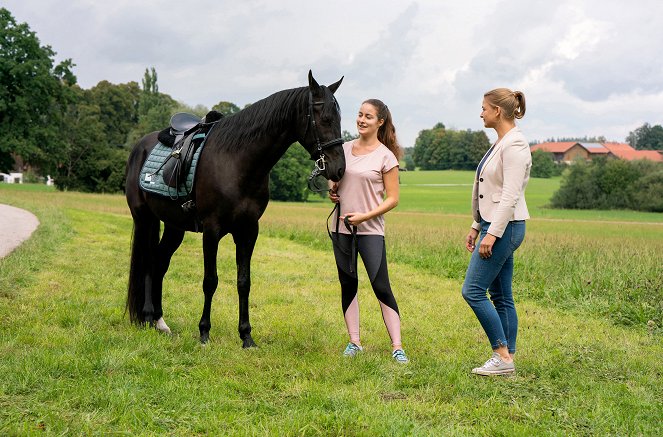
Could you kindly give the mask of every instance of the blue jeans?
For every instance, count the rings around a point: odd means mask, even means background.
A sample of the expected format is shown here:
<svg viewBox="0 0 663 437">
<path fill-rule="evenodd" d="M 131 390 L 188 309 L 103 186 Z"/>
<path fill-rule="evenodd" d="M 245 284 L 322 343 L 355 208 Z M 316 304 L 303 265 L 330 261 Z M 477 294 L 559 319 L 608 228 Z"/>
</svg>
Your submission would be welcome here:
<svg viewBox="0 0 663 437">
<path fill-rule="evenodd" d="M 488 337 L 493 350 L 506 345 L 510 354 L 514 354 L 516 350 L 516 343 L 518 320 L 512 293 L 513 261 L 513 254 L 523 241 L 525 234 L 525 221 L 512 221 L 507 226 L 502 237 L 496 240 L 492 249 L 492 255 L 485 260 L 479 256 L 479 243 L 472 254 L 462 289 L 462 295 L 475 313 Z M 479 242 L 485 237 L 490 223 L 482 221 Z M 488 299 L 486 292 L 490 294 L 491 303 Z"/>
</svg>

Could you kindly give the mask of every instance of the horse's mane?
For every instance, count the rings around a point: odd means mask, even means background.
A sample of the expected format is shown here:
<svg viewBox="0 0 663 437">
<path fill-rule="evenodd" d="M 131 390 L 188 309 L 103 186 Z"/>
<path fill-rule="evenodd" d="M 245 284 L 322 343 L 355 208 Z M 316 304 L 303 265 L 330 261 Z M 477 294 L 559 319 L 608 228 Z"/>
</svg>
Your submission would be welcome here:
<svg viewBox="0 0 663 437">
<path fill-rule="evenodd" d="M 221 119 L 218 126 L 213 130 L 213 135 L 215 146 L 231 151 L 241 148 L 243 144 L 251 143 L 257 140 L 261 135 L 282 131 L 284 122 L 291 120 L 299 111 L 304 118 L 308 102 L 308 87 L 300 87 L 277 92 L 252 104 L 239 112 Z M 333 94 L 326 86 L 322 86 L 323 98 L 322 118 L 330 118 L 338 114 L 339 108 Z"/>
</svg>

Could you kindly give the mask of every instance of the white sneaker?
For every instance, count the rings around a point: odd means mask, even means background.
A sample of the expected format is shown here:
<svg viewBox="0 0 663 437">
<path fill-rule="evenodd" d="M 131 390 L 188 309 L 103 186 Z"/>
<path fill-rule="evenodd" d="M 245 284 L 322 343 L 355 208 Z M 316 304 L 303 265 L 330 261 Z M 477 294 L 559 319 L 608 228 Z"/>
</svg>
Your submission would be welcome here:
<svg viewBox="0 0 663 437">
<path fill-rule="evenodd" d="M 392 357 L 399 363 L 408 363 L 409 361 L 403 349 L 398 349 L 392 352 Z"/>
<path fill-rule="evenodd" d="M 484 376 L 501 375 L 506 375 L 511 374 L 515 372 L 515 366 L 513 362 L 508 363 L 504 362 L 498 353 L 494 352 L 491 358 L 485 362 L 483 366 L 472 369 L 472 373 Z"/>
<path fill-rule="evenodd" d="M 359 353 L 363 351 L 363 347 L 354 344 L 354 343 L 350 342 L 344 351 L 343 355 L 347 357 L 353 357 L 357 355 Z"/>
</svg>

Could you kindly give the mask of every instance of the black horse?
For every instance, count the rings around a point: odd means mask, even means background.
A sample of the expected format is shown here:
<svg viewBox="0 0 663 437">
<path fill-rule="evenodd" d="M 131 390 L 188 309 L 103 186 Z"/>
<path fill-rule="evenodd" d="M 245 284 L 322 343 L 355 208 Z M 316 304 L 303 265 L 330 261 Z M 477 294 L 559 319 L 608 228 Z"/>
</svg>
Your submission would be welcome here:
<svg viewBox="0 0 663 437">
<path fill-rule="evenodd" d="M 220 238 L 231 233 L 236 247 L 237 287 L 239 298 L 239 334 L 245 348 L 254 346 L 249 319 L 250 264 L 259 229 L 258 222 L 269 201 L 268 181 L 270 170 L 296 140 L 305 147 L 324 176 L 333 181 L 339 181 L 345 170 L 345 160 L 342 145 L 339 107 L 333 95 L 343 78 L 328 87 L 319 85 L 309 71 L 309 86 L 281 91 L 253 104 L 236 114 L 222 118 L 210 132 L 200 156 L 192 194 L 195 200 L 195 210 L 186 212 L 179 201 L 145 192 L 139 186 L 139 173 L 147 157 L 158 141 L 156 132 L 147 135 L 138 142 L 128 158 L 126 181 L 126 197 L 134 222 L 128 293 L 126 305 L 131 321 L 137 324 L 149 323 L 162 331 L 171 332 L 163 320 L 162 299 L 162 284 L 173 254 L 182 242 L 185 231 L 202 232 L 204 263 L 204 306 L 199 325 L 201 343 L 208 342 L 211 325 L 210 316 L 212 299 L 218 284 L 216 259 Z M 165 224 L 160 240 L 160 222 Z"/>
</svg>

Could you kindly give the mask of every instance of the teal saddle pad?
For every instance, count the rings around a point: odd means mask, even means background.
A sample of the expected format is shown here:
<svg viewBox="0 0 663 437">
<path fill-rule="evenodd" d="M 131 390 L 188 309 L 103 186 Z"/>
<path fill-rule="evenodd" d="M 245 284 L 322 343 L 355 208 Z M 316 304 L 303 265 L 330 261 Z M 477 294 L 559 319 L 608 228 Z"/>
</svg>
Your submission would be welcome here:
<svg viewBox="0 0 663 437">
<path fill-rule="evenodd" d="M 141 189 L 148 192 L 172 198 L 186 197 L 192 192 L 197 164 L 199 157 L 204 145 L 204 140 L 194 153 L 192 161 L 184 184 L 175 189 L 167 185 L 163 178 L 163 165 L 168 156 L 172 153 L 173 149 L 159 142 L 150 153 L 141 170 L 139 178 L 139 184 Z"/>
</svg>

